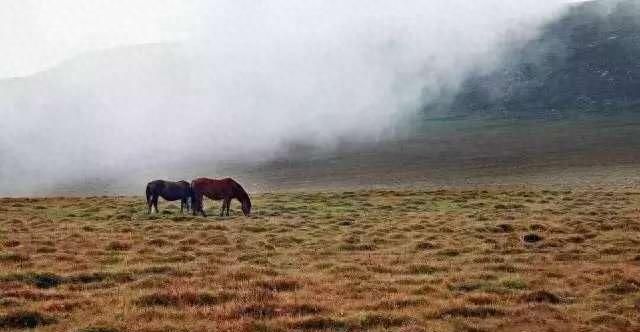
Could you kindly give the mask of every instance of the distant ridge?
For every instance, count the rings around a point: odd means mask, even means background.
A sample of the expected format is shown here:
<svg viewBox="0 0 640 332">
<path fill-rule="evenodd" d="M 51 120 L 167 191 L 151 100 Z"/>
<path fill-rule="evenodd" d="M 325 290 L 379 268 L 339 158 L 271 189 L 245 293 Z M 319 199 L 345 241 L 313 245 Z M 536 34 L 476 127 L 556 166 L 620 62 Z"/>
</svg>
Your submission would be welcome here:
<svg viewBox="0 0 640 332">
<path fill-rule="evenodd" d="M 530 118 L 548 117 L 552 118 L 573 112 L 607 112 L 640 108 L 640 1 L 634 0 L 611 1 L 602 0 L 582 3 L 572 6 L 565 15 L 544 27 L 540 36 L 520 47 L 511 51 L 504 64 L 487 74 L 476 73 L 466 80 L 461 89 L 450 101 L 425 106 L 425 111 L 443 108 L 457 115 L 480 114 Z"/>
</svg>

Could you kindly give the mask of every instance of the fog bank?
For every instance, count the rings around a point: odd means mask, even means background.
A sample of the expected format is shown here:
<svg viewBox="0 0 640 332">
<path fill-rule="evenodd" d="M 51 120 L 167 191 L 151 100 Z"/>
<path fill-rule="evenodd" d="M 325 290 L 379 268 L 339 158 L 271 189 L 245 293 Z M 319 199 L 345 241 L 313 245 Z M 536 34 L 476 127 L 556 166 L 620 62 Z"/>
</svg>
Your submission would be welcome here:
<svg viewBox="0 0 640 332">
<path fill-rule="evenodd" d="M 81 53 L 43 71 L 24 77 L 0 80 L 0 195 L 54 194 L 72 188 L 89 193 L 120 191 L 122 187 L 104 187 L 105 182 L 140 184 L 157 177 L 186 178 L 196 175 L 219 177 L 219 165 L 232 162 L 254 163 L 284 156 L 292 143 L 314 146 L 329 150 L 341 141 L 377 141 L 402 133 L 403 124 L 420 110 L 420 106 L 456 89 L 470 71 L 480 68 L 489 70 L 502 61 L 502 55 L 510 46 L 535 37 L 540 26 L 561 14 L 566 1 L 405 1 L 401 5 L 387 1 L 279 1 L 257 2 L 236 1 L 193 2 L 182 13 L 181 33 L 162 42 L 121 46 Z"/>
</svg>

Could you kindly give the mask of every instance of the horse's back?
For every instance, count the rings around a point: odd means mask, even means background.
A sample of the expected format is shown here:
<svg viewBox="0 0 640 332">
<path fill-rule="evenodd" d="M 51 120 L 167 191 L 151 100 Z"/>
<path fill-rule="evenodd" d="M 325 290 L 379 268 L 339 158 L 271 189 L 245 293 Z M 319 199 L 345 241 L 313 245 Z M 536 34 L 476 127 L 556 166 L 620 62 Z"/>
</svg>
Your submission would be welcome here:
<svg viewBox="0 0 640 332">
<path fill-rule="evenodd" d="M 218 179 L 204 178 L 196 178 L 191 183 L 191 189 L 197 192 L 211 194 L 217 196 L 221 195 L 227 196 L 229 195 L 225 193 L 230 193 L 237 183 L 233 179 L 229 178 Z"/>
<path fill-rule="evenodd" d="M 232 184 L 238 184 L 231 178 L 225 178 L 219 179 L 205 178 L 204 177 L 195 179 L 191 182 L 191 186 L 228 186 Z"/>
<path fill-rule="evenodd" d="M 149 182 L 148 182 L 147 186 L 155 186 L 162 185 L 167 181 L 163 180 L 154 180 Z"/>
<path fill-rule="evenodd" d="M 183 180 L 177 182 L 173 182 L 164 180 L 155 180 L 148 183 L 147 187 L 147 191 L 160 196 L 167 200 L 172 200 L 183 199 L 190 194 L 190 184 Z"/>
</svg>

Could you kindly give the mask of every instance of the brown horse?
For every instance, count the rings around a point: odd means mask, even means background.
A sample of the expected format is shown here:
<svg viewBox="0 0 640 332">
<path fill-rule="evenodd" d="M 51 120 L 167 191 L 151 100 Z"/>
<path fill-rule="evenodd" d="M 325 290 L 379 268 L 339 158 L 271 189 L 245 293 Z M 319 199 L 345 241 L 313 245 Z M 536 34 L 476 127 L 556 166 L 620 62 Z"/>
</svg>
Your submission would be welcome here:
<svg viewBox="0 0 640 332">
<path fill-rule="evenodd" d="M 251 202 L 248 194 L 237 182 L 230 178 L 225 178 L 220 180 L 205 178 L 199 178 L 191 181 L 192 196 L 192 207 L 193 215 L 196 215 L 199 211 L 204 217 L 206 215 L 203 209 L 203 195 L 213 200 L 223 200 L 222 206 L 220 212 L 220 216 L 223 216 L 226 209 L 226 215 L 229 216 L 229 210 L 231 199 L 238 199 L 242 206 L 242 211 L 245 216 L 249 216 L 251 209 Z"/>
<path fill-rule="evenodd" d="M 181 200 L 181 208 L 180 212 L 182 213 L 185 206 L 189 210 L 189 203 L 188 201 L 192 196 L 189 183 L 185 181 L 174 182 L 162 180 L 155 180 L 148 183 L 146 187 L 146 195 L 148 210 L 150 214 L 152 210 L 152 206 L 155 207 L 156 212 L 158 212 L 158 197 L 161 197 L 166 200 L 169 201 Z"/>
</svg>

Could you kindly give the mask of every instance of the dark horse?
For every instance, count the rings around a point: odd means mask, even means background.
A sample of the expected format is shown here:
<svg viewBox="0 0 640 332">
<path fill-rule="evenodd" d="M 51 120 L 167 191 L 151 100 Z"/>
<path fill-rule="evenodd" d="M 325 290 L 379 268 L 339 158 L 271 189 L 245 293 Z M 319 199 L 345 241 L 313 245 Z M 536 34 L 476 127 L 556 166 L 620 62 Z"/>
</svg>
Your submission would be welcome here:
<svg viewBox="0 0 640 332">
<path fill-rule="evenodd" d="M 192 197 L 192 207 L 193 215 L 199 212 L 204 216 L 206 216 L 203 208 L 203 195 L 213 200 L 223 200 L 222 206 L 220 212 L 220 216 L 224 215 L 226 208 L 226 215 L 229 216 L 229 210 L 231 199 L 238 199 L 242 206 L 242 211 L 245 216 L 250 216 L 251 202 L 248 194 L 237 182 L 230 178 L 220 179 L 220 180 L 205 178 L 199 178 L 191 181 Z"/>
<path fill-rule="evenodd" d="M 185 206 L 189 210 L 189 200 L 192 195 L 189 183 L 185 181 L 172 182 L 163 180 L 154 180 L 156 181 L 149 182 L 146 187 L 146 195 L 148 210 L 150 214 L 152 210 L 152 206 L 155 207 L 156 212 L 158 212 L 158 197 L 161 197 L 166 200 L 169 201 L 181 200 L 181 208 L 180 212 L 182 213 Z"/>
</svg>

